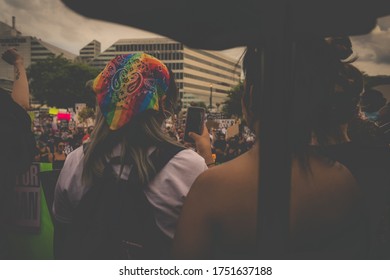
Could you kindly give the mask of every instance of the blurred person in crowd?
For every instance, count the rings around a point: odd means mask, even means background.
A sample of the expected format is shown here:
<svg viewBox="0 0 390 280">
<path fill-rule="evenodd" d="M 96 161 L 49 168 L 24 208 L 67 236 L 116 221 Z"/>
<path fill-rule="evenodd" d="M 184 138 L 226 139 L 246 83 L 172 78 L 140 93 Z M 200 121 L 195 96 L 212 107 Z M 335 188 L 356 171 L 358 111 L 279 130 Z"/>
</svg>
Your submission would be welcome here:
<svg viewBox="0 0 390 280">
<path fill-rule="evenodd" d="M 172 72 L 159 60 L 145 53 L 137 53 L 117 56 L 108 63 L 106 67 L 94 80 L 92 88 L 97 97 L 99 107 L 95 127 L 86 148 L 80 147 L 68 155 L 56 185 L 53 211 L 56 222 L 55 235 L 55 253 L 57 258 L 81 257 L 73 252 L 69 255 L 67 243 L 68 233 L 74 219 L 73 213 L 86 193 L 101 180 L 106 168 L 110 167 L 117 179 L 128 180 L 130 175 L 141 184 L 145 196 L 152 209 L 156 224 L 162 237 L 167 241 L 169 247 L 175 231 L 177 222 L 183 202 L 191 185 L 199 174 L 208 168 L 208 164 L 213 163 L 210 146 L 200 151 L 203 157 L 189 149 L 185 149 L 167 135 L 162 128 L 165 119 L 174 113 L 178 99 L 178 93 Z M 152 158 L 157 157 L 166 150 L 178 151 L 157 174 Z M 169 249 L 164 252 L 160 251 L 160 257 L 169 255 Z M 117 74 L 115 69 L 121 69 L 120 80 Z M 109 85 L 116 84 L 116 90 Z"/>
<path fill-rule="evenodd" d="M 214 151 L 213 151 L 216 155 L 216 162 L 219 163 L 224 163 L 226 160 L 226 151 L 227 143 L 225 139 L 225 135 L 221 132 L 217 132 L 215 141 L 213 143 Z"/>
<path fill-rule="evenodd" d="M 362 111 L 366 119 L 373 122 L 377 121 L 379 117 L 379 110 L 386 105 L 386 100 L 381 92 L 377 90 L 373 89 L 366 89 L 364 93 L 361 95 L 360 99 L 360 103 L 359 103 L 361 111 Z"/>
<path fill-rule="evenodd" d="M 65 152 L 65 142 L 59 141 L 55 146 L 55 150 L 53 154 L 53 161 L 52 159 L 53 165 L 53 169 L 61 169 L 63 166 L 67 156 Z"/>
<path fill-rule="evenodd" d="M 228 139 L 225 153 L 226 155 L 225 160 L 228 161 L 229 161 L 235 158 L 239 155 L 239 136 L 237 135 Z"/>
<path fill-rule="evenodd" d="M 347 44 L 339 48 L 337 40 L 309 39 L 301 38 L 296 40 L 295 51 L 295 83 L 299 84 L 301 90 L 314 95 L 308 101 L 307 115 L 300 123 L 301 132 L 296 131 L 292 139 L 292 154 L 289 244 L 284 259 L 349 259 L 388 258 L 389 249 L 383 236 L 388 236 L 388 232 L 378 230 L 381 223 L 380 219 L 386 208 L 389 187 L 390 153 L 388 147 L 362 146 L 351 141 L 347 133 L 348 123 L 358 112 L 359 95 L 363 89 L 363 78 L 361 72 L 344 60 L 353 52 Z M 248 259 L 257 257 L 256 234 L 258 201 L 259 151 L 262 139 L 257 139 L 253 148 L 241 156 L 229 162 L 205 172 L 198 177 L 187 196 L 179 222 L 174 241 L 174 257 L 189 259 Z M 249 125 L 258 134 L 262 121 L 255 109 L 263 93 L 260 89 L 261 65 L 261 46 L 248 46 L 244 57 L 245 91 L 242 98 L 243 111 Z"/>
<path fill-rule="evenodd" d="M 87 143 L 89 141 L 90 135 L 91 135 L 93 131 L 93 127 L 91 126 L 89 127 L 88 127 L 85 133 L 85 134 L 82 139 L 82 143 Z"/>
<path fill-rule="evenodd" d="M 53 155 L 50 150 L 49 146 L 47 144 L 41 137 L 37 143 L 37 148 L 38 152 L 36 156 L 35 157 L 35 161 L 40 162 L 47 162 L 45 163 L 53 162 Z"/>
<path fill-rule="evenodd" d="M 386 143 L 390 145 L 390 102 L 386 104 L 387 100 L 383 96 L 382 92 L 374 89 L 369 89 L 364 92 L 361 97 L 360 106 L 365 118 L 366 119 L 375 125 L 375 131 L 379 138 Z"/>
<path fill-rule="evenodd" d="M 377 90 L 373 89 L 366 89 L 364 93 L 361 94 L 359 104 L 360 112 L 359 116 L 355 117 L 350 123 L 348 129 L 348 134 L 352 141 L 367 145 L 384 145 L 389 142 L 386 139 L 385 132 L 386 130 L 380 127 L 379 122 L 379 112 L 382 107 L 386 104 L 386 100 L 381 92 Z"/>
<path fill-rule="evenodd" d="M 35 142 L 34 135 L 31 130 L 31 119 L 25 110 L 29 107 L 29 90 L 23 57 L 14 49 L 9 49 L 2 54 L 2 59 L 14 67 L 14 80 L 12 84 L 12 88 L 0 87 L 0 126 L 3 132 L 2 147 L 2 152 L 0 158 L 0 259 L 6 259 L 9 255 L 10 250 L 7 240 L 7 227 L 10 222 L 10 214 L 14 212 L 14 188 L 16 177 L 26 171 L 34 158 L 35 148 Z"/>
</svg>

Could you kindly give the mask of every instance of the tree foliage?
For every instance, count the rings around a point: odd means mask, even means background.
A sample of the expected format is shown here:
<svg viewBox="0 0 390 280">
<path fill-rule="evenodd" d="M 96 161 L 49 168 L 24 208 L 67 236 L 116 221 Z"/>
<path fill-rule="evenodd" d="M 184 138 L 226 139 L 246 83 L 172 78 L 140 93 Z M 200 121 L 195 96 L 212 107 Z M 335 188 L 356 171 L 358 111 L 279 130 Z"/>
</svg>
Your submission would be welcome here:
<svg viewBox="0 0 390 280">
<path fill-rule="evenodd" d="M 95 113 L 93 109 L 89 107 L 84 107 L 78 114 L 78 120 L 83 123 L 86 123 L 89 118 L 94 119 L 95 117 Z"/>
<path fill-rule="evenodd" d="M 223 107 L 222 108 L 222 112 L 223 112 L 230 117 L 233 116 L 240 117 L 241 119 L 242 115 L 241 99 L 244 89 L 244 87 L 243 82 L 240 82 L 230 90 L 228 94 L 228 99 L 224 103 Z"/>
<path fill-rule="evenodd" d="M 192 106 L 201 107 L 207 109 L 207 104 L 206 106 L 205 102 L 201 101 L 197 102 L 194 101 L 189 104 Z"/>
<path fill-rule="evenodd" d="M 98 70 L 82 63 L 74 63 L 60 56 L 51 57 L 33 64 L 28 68 L 28 76 L 30 79 L 30 89 L 32 94 L 40 103 L 61 108 L 73 107 L 75 103 L 86 103 L 89 107 L 94 107 L 95 101 L 95 96 L 89 92 L 86 91 L 85 86 L 86 82 L 96 77 L 99 72 Z"/>
<path fill-rule="evenodd" d="M 364 76 L 365 88 L 369 89 L 379 85 L 390 84 L 390 76 L 381 75 L 375 76 L 369 76 L 366 74 L 364 74 Z"/>
</svg>

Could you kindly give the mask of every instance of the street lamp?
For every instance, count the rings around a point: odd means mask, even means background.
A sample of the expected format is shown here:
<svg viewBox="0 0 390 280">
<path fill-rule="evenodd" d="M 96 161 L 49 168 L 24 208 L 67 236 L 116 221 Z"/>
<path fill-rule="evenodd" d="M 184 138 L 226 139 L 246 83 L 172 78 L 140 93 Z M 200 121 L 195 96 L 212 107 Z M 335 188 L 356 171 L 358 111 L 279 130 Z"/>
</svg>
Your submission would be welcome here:
<svg viewBox="0 0 390 280">
<path fill-rule="evenodd" d="M 214 85 L 210 84 L 210 90 L 209 105 L 209 109 L 211 112 L 212 106 L 212 96 L 213 86 Z"/>
</svg>

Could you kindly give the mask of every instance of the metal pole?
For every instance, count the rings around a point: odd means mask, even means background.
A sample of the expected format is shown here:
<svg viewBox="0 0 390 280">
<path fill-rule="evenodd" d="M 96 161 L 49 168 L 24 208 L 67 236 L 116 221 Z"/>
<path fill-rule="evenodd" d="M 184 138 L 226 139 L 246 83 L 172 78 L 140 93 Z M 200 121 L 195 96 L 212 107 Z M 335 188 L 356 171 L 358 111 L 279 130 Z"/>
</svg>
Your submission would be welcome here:
<svg viewBox="0 0 390 280">
<path fill-rule="evenodd" d="M 210 84 L 210 90 L 209 105 L 209 109 L 211 112 L 212 106 L 212 94 L 213 86 L 214 85 Z"/>
</svg>

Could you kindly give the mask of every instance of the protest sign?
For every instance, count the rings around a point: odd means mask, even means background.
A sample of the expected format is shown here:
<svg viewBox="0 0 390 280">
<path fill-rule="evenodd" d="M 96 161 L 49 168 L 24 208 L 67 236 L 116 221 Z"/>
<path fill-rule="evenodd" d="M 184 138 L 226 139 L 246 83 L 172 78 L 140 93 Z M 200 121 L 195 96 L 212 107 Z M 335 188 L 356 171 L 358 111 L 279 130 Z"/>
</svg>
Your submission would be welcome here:
<svg viewBox="0 0 390 280">
<path fill-rule="evenodd" d="M 49 109 L 49 114 L 52 115 L 57 115 L 59 111 L 57 108 L 54 107 Z"/>
<path fill-rule="evenodd" d="M 41 203 L 40 185 L 39 172 L 40 172 L 39 163 L 33 163 L 27 171 L 27 172 L 20 176 L 16 180 L 15 190 L 16 204 L 16 210 L 14 216 L 13 224 L 18 227 L 34 232 L 40 231 Z"/>
<path fill-rule="evenodd" d="M 237 123 L 227 128 L 226 135 L 226 139 L 233 137 L 239 134 L 239 124 Z"/>
<path fill-rule="evenodd" d="M 236 123 L 236 120 L 234 119 L 215 119 L 214 121 L 218 122 L 219 124 L 219 129 L 228 129 L 228 128 Z"/>
<path fill-rule="evenodd" d="M 207 113 L 207 119 L 210 120 L 225 119 L 227 118 L 225 114 L 222 112 L 211 112 Z"/>
</svg>

